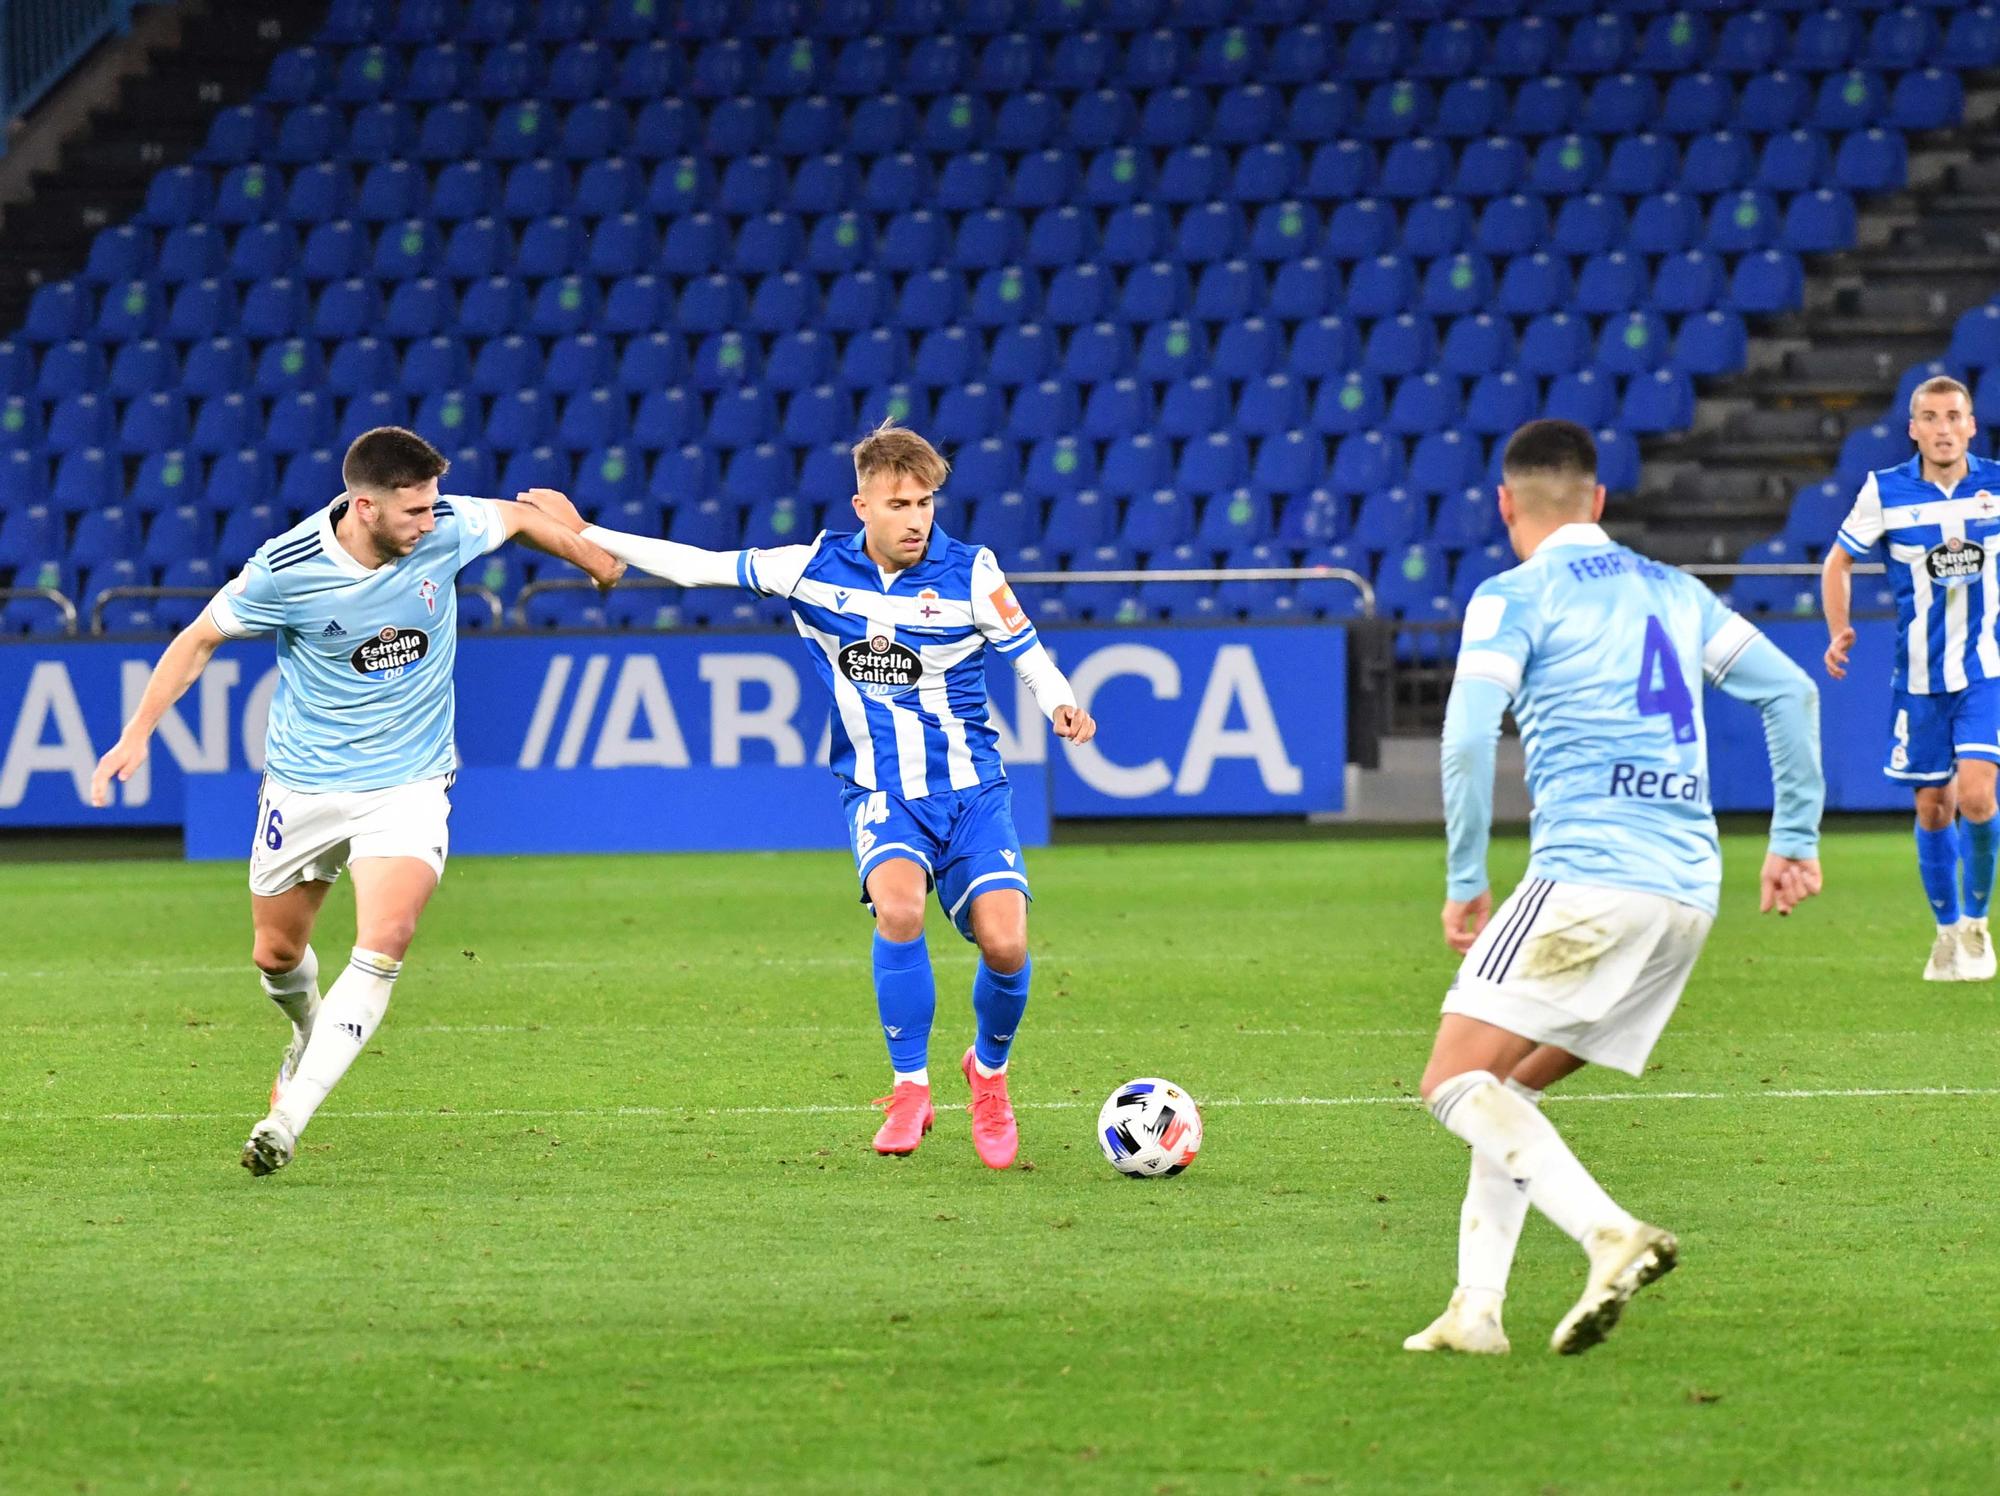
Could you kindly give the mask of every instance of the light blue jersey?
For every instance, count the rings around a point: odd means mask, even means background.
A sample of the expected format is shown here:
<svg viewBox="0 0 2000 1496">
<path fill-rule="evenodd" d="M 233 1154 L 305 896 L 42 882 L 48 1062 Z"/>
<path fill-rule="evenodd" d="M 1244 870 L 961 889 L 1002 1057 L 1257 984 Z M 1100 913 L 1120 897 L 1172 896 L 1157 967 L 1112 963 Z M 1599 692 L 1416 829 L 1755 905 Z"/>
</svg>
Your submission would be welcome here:
<svg viewBox="0 0 2000 1496">
<path fill-rule="evenodd" d="M 885 574 L 866 553 L 862 534 L 821 533 L 811 545 L 735 552 L 739 585 L 788 600 L 798 629 L 833 700 L 830 761 L 836 773 L 865 789 L 889 791 L 906 799 L 969 789 L 1006 778 L 995 730 L 990 723 L 984 654 L 986 646 L 1011 659 L 1033 650 L 1039 639 L 989 550 L 957 541 L 934 527 L 924 560 L 902 571 Z"/>
<path fill-rule="evenodd" d="M 1809 679 L 1698 580 L 1616 544 L 1595 524 L 1570 524 L 1555 531 L 1528 561 L 1480 585 L 1467 609 L 1445 737 L 1444 765 L 1452 899 L 1469 899 L 1486 887 L 1485 855 L 1491 802 L 1492 742 L 1509 701 L 1521 731 L 1533 808 L 1530 877 L 1657 894 L 1714 913 L 1722 868 L 1708 780 L 1701 692 L 1703 678 L 1763 704 L 1778 788 L 1771 849 L 1789 857 L 1814 857 L 1823 787 L 1819 771 L 1816 694 Z"/>
<path fill-rule="evenodd" d="M 1917 695 L 1957 692 L 1984 681 L 2000 679 L 2000 576 L 1996 576 L 1996 553 L 2000 551 L 2000 461 L 1968 455 L 1966 476 L 1949 490 L 1923 478 L 1921 457 L 1869 474 L 1836 537 L 1840 546 L 1856 559 L 1868 559 L 1879 546 L 1886 551 L 1886 571 L 1898 608 L 1898 643 L 1893 686 Z"/>
<path fill-rule="evenodd" d="M 280 677 L 268 718 L 266 773 L 288 788 L 316 792 L 375 790 L 418 782 L 450 772 L 454 764 L 454 668 L 456 640 L 456 578 L 461 568 L 505 542 L 506 530 L 498 506 L 488 499 L 453 496 L 437 501 L 434 527 L 410 554 L 371 571 L 341 546 L 332 529 L 346 508 L 344 499 L 265 544 L 209 605 L 208 618 L 230 639 L 276 633 Z"/>
</svg>

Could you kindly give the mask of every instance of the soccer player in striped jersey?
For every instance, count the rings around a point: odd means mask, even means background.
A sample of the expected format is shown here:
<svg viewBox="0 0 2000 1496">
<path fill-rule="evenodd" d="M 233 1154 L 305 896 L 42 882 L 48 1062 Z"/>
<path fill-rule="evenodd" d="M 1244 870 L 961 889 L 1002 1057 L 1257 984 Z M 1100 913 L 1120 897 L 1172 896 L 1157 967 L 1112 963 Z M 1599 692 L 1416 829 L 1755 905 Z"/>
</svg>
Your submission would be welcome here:
<svg viewBox="0 0 2000 1496">
<path fill-rule="evenodd" d="M 1018 1131 L 1007 1088 L 1008 1057 L 1027 1002 L 1031 969 L 1026 932 L 1029 884 L 987 696 L 984 653 L 990 647 L 1009 661 L 1061 737 L 1078 746 L 1091 740 L 1096 726 L 1045 649 L 989 550 L 959 541 L 934 526 L 934 504 L 950 465 L 921 435 L 886 423 L 855 446 L 857 532 L 823 532 L 810 544 L 722 553 L 588 526 L 563 496 L 540 491 L 524 496 L 622 561 L 681 586 L 736 586 L 789 601 L 797 629 L 832 699 L 831 750 L 864 902 L 874 914 L 873 969 L 877 1003 L 894 1077 L 874 1146 L 882 1155 L 913 1153 L 934 1119 L 927 1055 L 935 1005 L 932 969 L 922 930 L 932 887 L 958 930 L 981 951 L 972 992 L 977 1037 L 963 1055 L 976 1153 L 990 1168 L 1008 1168 L 1018 1152 Z"/>
<path fill-rule="evenodd" d="M 276 633 L 279 680 L 269 711 L 266 758 L 249 863 L 256 963 L 265 991 L 291 1021 L 292 1036 L 270 1093 L 270 1109 L 243 1147 L 242 1163 L 258 1176 L 291 1163 L 299 1135 L 382 1022 L 416 925 L 445 868 L 454 753 L 456 578 L 461 569 L 513 537 L 577 564 L 604 587 L 614 583 L 623 565 L 527 505 L 438 494 L 447 459 L 413 432 L 385 426 L 358 436 L 343 458 L 345 494 L 265 545 L 164 653 L 119 741 L 101 758 L 92 781 L 93 804 L 105 805 L 111 780 L 126 781 L 146 757 L 150 736 L 166 711 L 198 678 L 224 641 Z M 353 874 L 357 918 L 356 947 L 322 999 L 311 933 L 323 900 L 344 867 Z"/>
<path fill-rule="evenodd" d="M 1928 981 L 1989 980 L 1997 971 L 1987 918 L 2000 851 L 2000 821 L 1996 821 L 1996 774 L 2000 774 L 2000 579 L 1995 550 L 2000 547 L 2000 464 L 1968 451 L 1976 429 L 1969 390 L 1956 379 L 1941 375 L 1922 382 L 1911 395 L 1908 433 L 1919 450 L 1908 462 L 1868 474 L 1823 566 L 1822 596 L 1830 637 L 1824 666 L 1834 679 L 1844 679 L 1855 634 L 1850 619 L 1853 564 L 1882 550 L 1898 610 L 1891 735 L 1884 773 L 1915 790 L 1917 868 L 1938 929 L 1922 976 Z"/>
<path fill-rule="evenodd" d="M 1634 1293 L 1675 1266 L 1676 1239 L 1626 1212 L 1583 1167 L 1538 1107 L 1542 1088 L 1592 1062 L 1639 1076 L 1691 973 L 1715 916 L 1722 865 L 1708 787 L 1701 680 L 1760 707 L 1772 764 L 1775 798 L 1761 907 L 1784 914 L 1821 886 L 1816 844 L 1823 800 L 1815 690 L 1807 675 L 1696 579 L 1615 544 L 1598 524 L 1605 502 L 1590 433 L 1568 421 L 1540 420 L 1517 430 L 1503 453 L 1500 512 L 1521 565 L 1480 585 L 1467 608 L 1443 734 L 1442 765 L 1449 854 L 1444 936 L 1464 959 L 1449 994 L 1420 1090 L 1437 1121 L 1473 1148 L 1472 1172 L 1460 1218 L 1458 1287 L 1442 1317 L 1404 1342 L 1410 1351 L 1506 1352 L 1500 1313 L 1516 1244 L 1530 1204 L 1580 1244 L 1590 1260 L 1586 1291 L 1551 1334 L 1553 1349 L 1573 1354 L 1601 1341 Z M 1510 707 L 1520 728 L 1534 810 L 1528 878 L 1494 911 L 1486 871 L 1496 735 Z"/>
</svg>

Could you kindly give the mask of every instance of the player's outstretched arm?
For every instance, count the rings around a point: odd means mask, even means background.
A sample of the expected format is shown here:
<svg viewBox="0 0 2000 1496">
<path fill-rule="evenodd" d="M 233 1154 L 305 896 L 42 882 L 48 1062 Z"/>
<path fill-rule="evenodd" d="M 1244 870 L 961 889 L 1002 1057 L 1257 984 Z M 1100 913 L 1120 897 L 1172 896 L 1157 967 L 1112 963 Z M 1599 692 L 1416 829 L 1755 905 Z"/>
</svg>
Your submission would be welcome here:
<svg viewBox="0 0 2000 1496">
<path fill-rule="evenodd" d="M 1823 566 L 1821 581 L 1821 594 L 1830 641 L 1824 655 L 1824 664 L 1829 676 L 1837 680 L 1846 678 L 1849 654 L 1856 636 L 1851 624 L 1852 575 L 1855 562 L 1847 550 L 1837 544 L 1830 548 Z"/>
<path fill-rule="evenodd" d="M 1739 629 L 1747 631 L 1747 642 L 1730 651 L 1726 667 L 1710 677 L 1726 693 L 1759 707 L 1773 775 L 1774 801 L 1769 851 L 1760 875 L 1760 910 L 1784 915 L 1821 890 L 1822 876 L 1818 856 L 1819 827 L 1824 801 L 1817 690 L 1810 677 L 1766 638 L 1738 620 Z"/>
<path fill-rule="evenodd" d="M 1470 949 L 1491 916 L 1491 898 L 1486 863 L 1490 833 L 1497 739 L 1512 693 L 1496 681 L 1462 673 L 1455 679 L 1448 699 L 1440 761 L 1447 838 L 1448 870 L 1447 899 L 1440 914 L 1446 943 L 1461 955 Z"/>
<path fill-rule="evenodd" d="M 204 612 L 172 641 L 153 670 L 140 701 L 117 742 L 100 759 L 91 781 L 91 805 L 103 808 L 108 802 L 110 781 L 126 782 L 147 757 L 149 740 L 161 717 L 197 681 L 225 637 Z"/>
<path fill-rule="evenodd" d="M 744 553 L 711 551 L 662 539 L 644 537 L 588 524 L 567 497 L 553 490 L 534 489 L 520 495 L 520 503 L 538 512 L 556 525 L 647 574 L 679 586 L 749 586 L 740 560 Z"/>
<path fill-rule="evenodd" d="M 539 506 L 526 502 L 527 495 L 521 495 L 521 501 L 499 505 L 507 537 L 568 562 L 584 572 L 602 589 L 607 591 L 617 583 L 626 568 L 624 562 L 580 535 L 581 524 L 574 528 L 560 522 Z M 566 497 L 552 490 L 536 490 L 535 492 L 568 502 Z"/>
</svg>

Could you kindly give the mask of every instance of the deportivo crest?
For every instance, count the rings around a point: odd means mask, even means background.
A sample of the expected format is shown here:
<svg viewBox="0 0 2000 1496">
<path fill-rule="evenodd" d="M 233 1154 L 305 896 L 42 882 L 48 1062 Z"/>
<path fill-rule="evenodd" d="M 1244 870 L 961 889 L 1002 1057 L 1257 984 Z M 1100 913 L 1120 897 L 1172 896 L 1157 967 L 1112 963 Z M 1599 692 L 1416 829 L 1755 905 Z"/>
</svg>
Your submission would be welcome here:
<svg viewBox="0 0 2000 1496">
<path fill-rule="evenodd" d="M 906 693 L 916 687 L 923 674 L 922 661 L 915 651 L 881 634 L 843 646 L 836 657 L 842 674 L 863 693 L 879 699 L 885 699 Z"/>
<path fill-rule="evenodd" d="M 365 641 L 353 651 L 350 661 L 357 673 L 376 679 L 388 679 L 424 658 L 430 648 L 430 636 L 422 630 L 383 626 L 375 637 Z"/>
</svg>

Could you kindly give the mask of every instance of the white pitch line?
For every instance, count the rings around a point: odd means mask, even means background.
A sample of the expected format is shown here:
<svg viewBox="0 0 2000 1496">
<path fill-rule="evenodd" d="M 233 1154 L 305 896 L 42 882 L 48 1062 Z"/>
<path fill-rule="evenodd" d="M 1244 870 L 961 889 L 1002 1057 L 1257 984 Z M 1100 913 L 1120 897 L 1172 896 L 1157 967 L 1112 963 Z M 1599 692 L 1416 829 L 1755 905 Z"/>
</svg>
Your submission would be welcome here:
<svg viewBox="0 0 2000 1496">
<path fill-rule="evenodd" d="M 545 1108 L 503 1108 L 461 1111 L 448 1108 L 341 1111 L 334 1115 L 354 1120 L 413 1120 L 691 1118 L 702 1116 L 803 1116 L 871 1113 L 875 1107 L 848 1103 L 789 1106 Z M 1544 1095 L 1543 1104 L 1635 1102 L 1964 1098 L 1985 1099 L 2000 1097 L 1997 1087 L 1909 1087 L 1903 1088 L 1768 1089 L 1750 1091 L 1606 1092 Z M 1214 1098 L 1198 1103 L 1203 1109 L 1406 1106 L 1420 1103 L 1413 1094 L 1330 1097 L 1288 1096 L 1253 1098 Z M 242 1120 L 248 1112 L 147 1112 L 88 1114 L 44 1113 L 0 1113 L 0 1121 L 9 1124 L 43 1122 L 162 1122 Z M 1017 1102 L 1017 1110 L 1074 1111 L 1089 1110 L 1095 1103 L 1081 1101 Z"/>
</svg>

